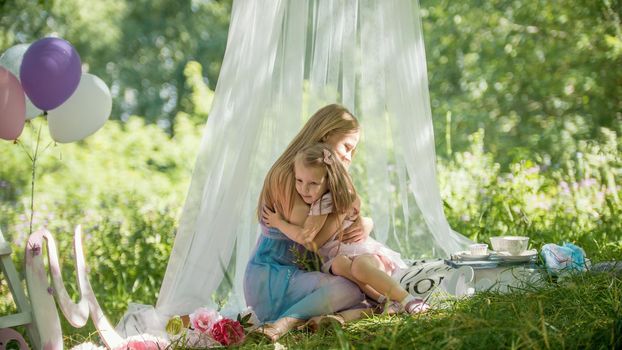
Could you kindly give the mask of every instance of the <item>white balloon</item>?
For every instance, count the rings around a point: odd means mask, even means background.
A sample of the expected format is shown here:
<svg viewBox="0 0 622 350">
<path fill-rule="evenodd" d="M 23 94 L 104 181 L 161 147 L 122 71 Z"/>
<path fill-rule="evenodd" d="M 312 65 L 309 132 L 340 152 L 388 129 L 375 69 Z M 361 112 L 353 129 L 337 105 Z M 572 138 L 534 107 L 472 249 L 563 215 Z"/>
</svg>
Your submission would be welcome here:
<svg viewBox="0 0 622 350">
<path fill-rule="evenodd" d="M 14 75 L 19 78 L 19 72 L 24 55 L 30 45 L 31 44 L 18 44 L 6 50 L 0 57 L 0 64 L 8 70 Z"/>
<path fill-rule="evenodd" d="M 20 80 L 20 69 L 24 54 L 27 50 L 30 44 L 18 44 L 6 50 L 0 57 L 0 65 L 8 70 Z M 26 119 L 32 119 L 44 113 L 39 109 L 33 105 L 27 95 L 26 97 Z"/>
<path fill-rule="evenodd" d="M 60 143 L 67 143 L 80 140 L 94 133 L 102 127 L 108 119 L 110 115 L 112 107 L 112 99 L 110 91 L 108 87 L 101 79 L 94 75 L 86 73 L 83 73 L 77 89 L 71 97 L 60 106 L 48 112 L 48 120 L 51 137 L 56 141 Z"/>
</svg>

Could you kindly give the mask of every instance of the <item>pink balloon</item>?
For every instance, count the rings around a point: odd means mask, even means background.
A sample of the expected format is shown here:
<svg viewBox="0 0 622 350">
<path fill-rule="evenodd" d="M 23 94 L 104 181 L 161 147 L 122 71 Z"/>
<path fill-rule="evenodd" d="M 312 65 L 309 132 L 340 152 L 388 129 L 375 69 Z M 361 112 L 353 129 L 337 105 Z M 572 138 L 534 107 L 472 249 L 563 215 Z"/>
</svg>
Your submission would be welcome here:
<svg viewBox="0 0 622 350">
<path fill-rule="evenodd" d="M 0 138 L 7 140 L 14 140 L 21 135 L 25 122 L 26 105 L 25 102 L 25 94 L 19 81 L 13 74 L 3 67 L 0 67 Z"/>
</svg>

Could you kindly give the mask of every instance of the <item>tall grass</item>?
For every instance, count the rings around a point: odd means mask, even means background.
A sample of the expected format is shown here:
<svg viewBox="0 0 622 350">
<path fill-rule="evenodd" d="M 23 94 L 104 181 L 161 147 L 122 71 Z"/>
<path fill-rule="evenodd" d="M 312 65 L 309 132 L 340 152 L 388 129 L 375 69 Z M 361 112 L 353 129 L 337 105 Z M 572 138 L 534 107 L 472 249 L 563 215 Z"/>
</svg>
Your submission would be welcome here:
<svg viewBox="0 0 622 350">
<path fill-rule="evenodd" d="M 295 331 L 278 341 L 288 348 L 305 349 L 333 348 L 396 349 L 414 348 L 419 349 L 616 349 L 622 347 L 622 276 L 611 273 L 577 275 L 557 283 L 549 282 L 546 286 L 503 294 L 492 292 L 482 292 L 469 299 L 457 301 L 450 308 L 433 310 L 424 314 L 413 316 L 378 316 L 354 322 L 341 329 L 336 329 L 317 334 Z M 267 343 L 247 342 L 242 348 L 273 348 Z"/>
</svg>

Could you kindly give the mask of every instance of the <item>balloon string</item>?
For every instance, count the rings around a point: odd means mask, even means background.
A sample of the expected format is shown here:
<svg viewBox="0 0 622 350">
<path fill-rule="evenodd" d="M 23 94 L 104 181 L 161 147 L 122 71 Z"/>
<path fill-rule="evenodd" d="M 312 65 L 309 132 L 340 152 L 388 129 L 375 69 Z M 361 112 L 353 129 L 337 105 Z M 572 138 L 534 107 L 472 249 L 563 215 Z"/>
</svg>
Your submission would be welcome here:
<svg viewBox="0 0 622 350">
<path fill-rule="evenodd" d="M 34 214 L 34 197 L 35 189 L 36 167 L 36 163 L 38 155 L 40 140 L 41 135 L 42 123 L 40 123 L 37 135 L 36 147 L 34 153 L 32 158 L 31 156 L 32 164 L 31 190 L 30 203 L 30 209 L 31 211 L 30 216 L 29 231 L 29 235 L 31 235 L 33 231 L 32 229 Z"/>
<path fill-rule="evenodd" d="M 43 149 L 41 153 L 44 153 L 47 149 L 51 147 L 51 146 L 57 144 L 53 141 L 52 141 L 48 143 L 44 149 Z"/>
<path fill-rule="evenodd" d="M 19 140 L 15 140 L 15 144 L 18 144 L 31 161 L 31 163 L 33 159 L 29 152 L 21 141 L 18 139 Z"/>
</svg>

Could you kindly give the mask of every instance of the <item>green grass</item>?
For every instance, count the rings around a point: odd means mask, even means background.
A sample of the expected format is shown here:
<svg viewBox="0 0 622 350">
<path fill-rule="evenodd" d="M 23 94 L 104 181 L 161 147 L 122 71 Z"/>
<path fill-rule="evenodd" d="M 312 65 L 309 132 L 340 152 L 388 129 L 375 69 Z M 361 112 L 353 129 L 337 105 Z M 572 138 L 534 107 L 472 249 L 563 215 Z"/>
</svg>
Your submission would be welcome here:
<svg viewBox="0 0 622 350">
<path fill-rule="evenodd" d="M 403 349 L 407 348 L 426 349 L 620 349 L 622 345 L 622 275 L 611 272 L 580 273 L 557 282 L 550 280 L 539 286 L 527 286 L 511 293 L 481 292 L 470 298 L 450 302 L 443 307 L 416 316 L 400 315 L 380 315 L 348 323 L 343 329 L 329 329 L 315 333 L 303 331 L 293 331 L 280 339 L 278 343 L 289 349 Z M 78 335 L 67 334 L 65 342 L 68 347 L 87 340 L 97 343 L 97 334 L 85 332 L 84 328 Z M 236 349 L 275 349 L 275 345 L 252 336 Z"/>
<path fill-rule="evenodd" d="M 406 348 L 429 349 L 610 349 L 622 347 L 622 276 L 609 273 L 590 273 L 577 275 L 558 283 L 550 282 L 541 288 L 505 294 L 489 292 L 480 293 L 468 299 L 455 302 L 450 308 L 437 310 L 415 316 L 379 316 L 350 323 L 345 328 L 316 334 L 294 331 L 278 341 L 288 348 L 299 349 L 333 348 L 354 349 L 399 349 Z M 272 345 L 265 342 L 249 342 L 239 348 L 246 349 L 257 348 L 270 349 Z"/>
</svg>

